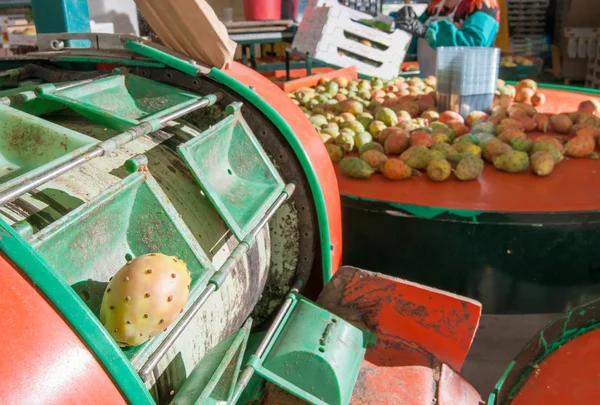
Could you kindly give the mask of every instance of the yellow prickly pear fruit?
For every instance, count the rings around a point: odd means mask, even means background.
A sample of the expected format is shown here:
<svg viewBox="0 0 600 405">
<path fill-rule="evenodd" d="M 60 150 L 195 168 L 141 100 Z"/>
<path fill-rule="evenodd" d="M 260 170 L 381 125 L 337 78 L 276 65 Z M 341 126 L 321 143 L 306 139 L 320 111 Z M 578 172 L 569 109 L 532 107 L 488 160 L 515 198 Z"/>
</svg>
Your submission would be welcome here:
<svg viewBox="0 0 600 405">
<path fill-rule="evenodd" d="M 481 158 L 471 155 L 469 155 L 460 160 L 455 170 L 455 176 L 460 180 L 466 181 L 475 179 L 479 177 L 483 171 L 484 166 L 484 162 Z"/>
<path fill-rule="evenodd" d="M 332 144 L 326 144 L 325 146 L 332 163 L 339 163 L 344 156 L 345 153 L 344 153 L 343 149 L 336 145 Z"/>
<path fill-rule="evenodd" d="M 536 175 L 541 176 L 547 176 L 552 172 L 555 165 L 555 160 L 551 153 L 544 151 L 539 151 L 531 154 L 531 164 L 532 170 Z"/>
<path fill-rule="evenodd" d="M 459 153 L 467 153 L 472 154 L 472 155 L 477 157 L 481 157 L 481 149 L 479 146 L 469 143 L 457 143 L 453 145 L 454 149 Z"/>
<path fill-rule="evenodd" d="M 176 319 L 183 310 L 188 298 L 191 281 L 191 277 L 185 263 L 175 257 L 157 253 L 151 253 L 140 256 L 129 262 L 119 270 L 109 282 L 102 301 L 100 313 L 100 320 L 110 334 L 120 346 L 138 346 L 168 328 Z"/>
<path fill-rule="evenodd" d="M 440 182 L 446 180 L 450 175 L 452 171 L 451 165 L 447 160 L 443 159 L 434 159 L 429 162 L 427 169 L 427 174 L 430 179 L 434 181 Z"/>
<path fill-rule="evenodd" d="M 495 158 L 493 163 L 495 167 L 499 170 L 511 173 L 516 173 L 524 171 L 529 167 L 529 157 L 526 152 L 517 151 L 513 150 L 513 151 L 506 153 Z"/>
</svg>

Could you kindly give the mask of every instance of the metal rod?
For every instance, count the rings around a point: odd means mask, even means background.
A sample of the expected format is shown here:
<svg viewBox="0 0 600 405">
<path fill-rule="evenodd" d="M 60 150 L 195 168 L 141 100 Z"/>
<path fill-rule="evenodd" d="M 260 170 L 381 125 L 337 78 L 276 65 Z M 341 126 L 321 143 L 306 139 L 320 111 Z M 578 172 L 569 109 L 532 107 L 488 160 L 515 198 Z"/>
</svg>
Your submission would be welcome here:
<svg viewBox="0 0 600 405">
<path fill-rule="evenodd" d="M 148 358 L 146 362 L 140 369 L 138 373 L 143 382 L 145 381 L 162 358 L 189 324 L 211 295 L 217 290 L 217 285 L 210 281 L 198 298 L 181 317 L 179 321 L 164 339 L 159 346 Z M 226 279 L 230 272 L 253 244 L 256 236 L 264 226 L 272 217 L 278 209 L 293 193 L 295 189 L 295 185 L 291 183 L 287 185 L 282 193 L 269 208 L 263 217 L 247 236 L 239 243 L 212 278 L 211 281 L 216 278 L 222 280 Z"/>
<path fill-rule="evenodd" d="M 273 322 L 270 326 L 255 353 L 253 354 L 257 357 L 262 357 L 283 320 L 292 304 L 293 300 L 289 295 L 292 294 L 297 294 L 299 291 L 299 282 L 296 282 L 288 295 L 282 306 L 278 312 Z M 236 384 L 233 398 L 230 404 L 235 404 L 250 381 L 255 371 L 251 365 L 247 365 L 241 374 Z"/>
<path fill-rule="evenodd" d="M 101 147 L 98 146 L 93 149 L 80 155 L 75 157 L 68 161 L 61 164 L 61 165 L 54 167 L 49 170 L 31 178 L 5 191 L 0 193 L 0 206 L 12 201 L 27 192 L 67 172 L 72 169 L 85 163 L 94 158 L 101 156 L 104 152 Z"/>
<path fill-rule="evenodd" d="M 144 122 L 112 138 L 102 142 L 92 149 L 79 155 L 75 156 L 69 160 L 55 167 L 50 168 L 44 172 L 32 177 L 13 187 L 0 193 L 0 206 L 12 201 L 20 196 L 65 173 L 95 158 L 110 152 L 134 140 L 155 130 L 150 122 Z M 197 109 L 212 105 L 222 97 L 221 92 L 200 99 L 196 102 L 162 117 L 158 121 L 160 125 L 159 128 L 163 128 L 171 120 L 179 118 Z"/>
</svg>

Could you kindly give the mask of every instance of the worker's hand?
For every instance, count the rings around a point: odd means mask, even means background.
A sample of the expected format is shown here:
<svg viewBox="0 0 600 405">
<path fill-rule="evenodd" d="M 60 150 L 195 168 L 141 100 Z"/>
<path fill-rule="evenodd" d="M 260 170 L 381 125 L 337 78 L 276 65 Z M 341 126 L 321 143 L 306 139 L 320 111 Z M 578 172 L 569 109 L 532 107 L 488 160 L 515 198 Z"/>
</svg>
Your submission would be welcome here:
<svg viewBox="0 0 600 405">
<path fill-rule="evenodd" d="M 396 27 L 412 35 L 419 37 L 424 37 L 427 30 L 427 28 L 422 22 L 417 19 L 419 18 L 411 6 L 407 6 L 400 9 L 398 13 L 396 19 Z"/>
</svg>

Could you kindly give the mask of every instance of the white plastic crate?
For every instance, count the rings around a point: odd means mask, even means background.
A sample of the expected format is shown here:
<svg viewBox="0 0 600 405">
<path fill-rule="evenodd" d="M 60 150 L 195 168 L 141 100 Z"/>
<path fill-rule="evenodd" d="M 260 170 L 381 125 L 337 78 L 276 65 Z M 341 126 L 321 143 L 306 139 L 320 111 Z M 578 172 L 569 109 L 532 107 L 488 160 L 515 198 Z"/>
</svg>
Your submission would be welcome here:
<svg viewBox="0 0 600 405">
<path fill-rule="evenodd" d="M 363 13 L 341 5 L 335 0 L 311 0 L 305 13 L 292 44 L 293 49 L 329 64 L 345 67 L 356 66 L 359 73 L 382 78 L 388 80 L 398 76 L 400 66 L 405 57 L 407 49 L 413 37 L 402 30 L 396 30 L 391 34 L 360 24 L 357 20 L 372 19 L 370 15 Z M 377 49 L 348 38 L 346 35 L 363 38 L 371 42 L 383 45 L 387 49 Z M 367 59 L 378 65 L 377 67 L 363 61 Z"/>
</svg>

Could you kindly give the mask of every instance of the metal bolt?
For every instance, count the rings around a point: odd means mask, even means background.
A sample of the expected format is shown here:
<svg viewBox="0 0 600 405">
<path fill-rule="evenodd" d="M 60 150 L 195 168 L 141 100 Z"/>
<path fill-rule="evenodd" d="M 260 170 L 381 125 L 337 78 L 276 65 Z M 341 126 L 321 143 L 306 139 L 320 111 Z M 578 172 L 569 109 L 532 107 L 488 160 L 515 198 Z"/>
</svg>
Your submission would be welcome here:
<svg viewBox="0 0 600 405">
<path fill-rule="evenodd" d="M 64 42 L 57 39 L 54 39 L 50 41 L 50 48 L 56 51 L 62 50 L 64 47 Z"/>
<path fill-rule="evenodd" d="M 255 87 L 251 85 L 249 87 L 250 90 L 254 91 L 255 89 Z"/>
</svg>

